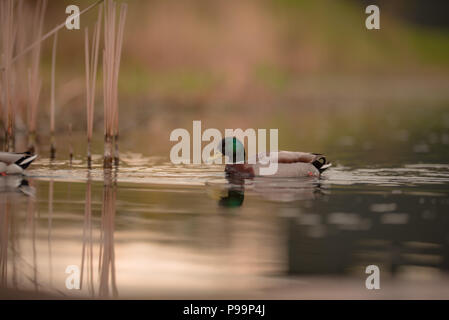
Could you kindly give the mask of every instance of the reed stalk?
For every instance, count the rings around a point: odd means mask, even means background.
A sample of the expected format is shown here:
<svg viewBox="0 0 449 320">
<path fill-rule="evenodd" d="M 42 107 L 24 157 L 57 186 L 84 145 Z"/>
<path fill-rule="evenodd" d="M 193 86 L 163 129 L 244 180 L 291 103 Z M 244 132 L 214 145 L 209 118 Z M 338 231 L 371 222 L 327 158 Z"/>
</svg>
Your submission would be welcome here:
<svg viewBox="0 0 449 320">
<path fill-rule="evenodd" d="M 4 124 L 3 113 L 3 97 L 2 92 L 4 92 L 2 88 L 3 74 L 4 70 L 2 69 L 0 72 L 0 128 L 3 128 L 4 130 Z M 4 141 L 3 137 L 4 136 L 0 135 L 0 144 L 2 144 L 3 146 Z M 2 60 L 2 55 L 0 55 L 0 60 Z"/>
<path fill-rule="evenodd" d="M 47 0 L 40 0 L 29 2 L 22 0 L 0 0 L 0 35 L 1 39 L 0 64 L 0 117 L 5 133 L 5 150 L 14 151 L 16 125 L 20 132 L 26 132 L 20 128 L 27 127 L 28 135 L 28 150 L 34 152 L 36 148 L 38 107 L 42 83 L 39 71 L 41 48 L 41 43 L 48 38 L 55 34 L 54 48 L 56 45 L 56 33 L 65 26 L 65 21 L 43 35 L 43 26 Z M 52 66 L 51 121 L 50 127 L 51 135 L 51 156 L 54 157 L 55 149 L 54 128 L 55 101 L 54 96 L 54 64 L 55 54 L 53 54 Z M 81 11 L 79 15 L 84 14 L 103 2 L 105 0 L 98 0 Z M 28 52 L 30 52 L 30 66 L 28 66 Z M 32 3 L 36 3 L 34 8 L 30 8 Z M 20 114 L 16 121 L 16 114 Z M 27 95 L 22 94 L 27 90 Z M 21 126 L 22 122 L 26 125 Z"/>
<path fill-rule="evenodd" d="M 104 168 L 112 168 L 113 158 L 117 164 L 119 159 L 118 150 L 118 78 L 120 66 L 121 54 L 123 43 L 123 38 L 127 9 L 127 4 L 121 4 L 118 25 L 116 19 L 117 6 L 114 0 L 106 0 L 105 11 L 104 41 L 105 47 L 103 53 L 103 76 L 104 120 Z M 113 144 L 115 140 L 115 150 L 113 150 Z"/>
<path fill-rule="evenodd" d="M 57 31 L 54 36 L 52 55 L 52 59 L 51 80 L 51 92 L 50 115 L 50 141 L 51 145 L 50 150 L 50 158 L 53 159 L 55 158 L 56 147 L 55 146 L 55 90 L 55 77 L 56 55 L 57 44 L 58 36 Z"/>
<path fill-rule="evenodd" d="M 26 138 L 27 124 L 26 126 L 28 99 L 26 93 L 28 89 L 27 76 L 27 71 L 29 62 L 28 55 L 22 58 L 13 63 L 15 67 L 16 80 L 15 87 L 15 111 L 16 115 L 15 144 L 16 147 L 23 147 L 19 150 L 25 150 L 27 141 L 23 142 Z M 22 52 L 26 47 L 30 39 L 31 31 L 31 24 L 33 15 L 30 3 L 23 0 L 19 0 L 17 6 L 17 19 L 15 19 L 17 32 L 16 45 L 16 52 Z"/>
<path fill-rule="evenodd" d="M 14 138 L 15 110 L 12 100 L 12 87 L 13 77 L 12 62 L 16 35 L 14 23 L 14 4 L 13 0 L 4 0 L 0 2 L 0 23 L 2 43 L 2 63 L 4 67 L 2 74 L 2 85 L 3 99 L 2 106 L 5 110 L 7 114 L 3 117 L 5 132 L 5 150 L 10 151 L 14 151 Z"/>
<path fill-rule="evenodd" d="M 51 36 L 59 30 L 65 27 L 66 26 L 66 22 L 64 19 L 64 22 L 63 22 L 45 34 L 45 35 L 40 38 L 35 40 L 28 46 L 23 50 L 18 52 L 14 57 L 12 60 L 13 63 L 20 58 L 30 51 L 32 50 L 42 42 Z M 79 16 L 80 16 L 89 11 L 93 8 L 101 3 L 106 0 L 98 0 L 98 1 L 92 4 L 86 8 L 81 11 L 80 10 Z M 0 66 L 0 70 L 4 70 L 4 66 Z"/>
<path fill-rule="evenodd" d="M 102 4 L 99 8 L 97 21 L 94 27 L 91 50 L 89 50 L 89 37 L 88 28 L 85 29 L 85 54 L 86 76 L 86 87 L 87 131 L 87 155 L 88 167 L 91 168 L 91 144 L 93 132 L 94 114 L 96 81 L 97 77 L 98 61 L 101 29 L 102 9 Z"/>
<path fill-rule="evenodd" d="M 29 140 L 29 151 L 34 153 L 36 146 L 36 130 L 39 99 L 42 85 L 42 80 L 40 76 L 40 71 L 39 69 L 41 53 L 41 42 L 39 41 L 36 46 L 32 48 L 31 67 L 28 72 L 29 94 L 28 124 Z M 47 0 L 38 0 L 36 4 L 34 16 L 32 24 L 33 28 L 33 39 L 41 39 L 42 37 L 44 18 L 47 4 Z"/>
<path fill-rule="evenodd" d="M 70 166 L 72 165 L 73 155 L 72 135 L 72 123 L 69 123 L 68 127 L 69 135 L 69 139 L 68 137 L 69 143 L 69 160 Z"/>
</svg>

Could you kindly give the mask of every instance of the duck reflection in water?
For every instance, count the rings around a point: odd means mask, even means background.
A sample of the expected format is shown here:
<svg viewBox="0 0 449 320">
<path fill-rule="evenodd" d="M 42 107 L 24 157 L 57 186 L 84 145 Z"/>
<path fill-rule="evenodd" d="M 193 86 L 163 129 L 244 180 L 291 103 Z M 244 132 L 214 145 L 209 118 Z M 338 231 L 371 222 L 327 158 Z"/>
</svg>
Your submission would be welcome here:
<svg viewBox="0 0 449 320">
<path fill-rule="evenodd" d="M 28 179 L 22 176 L 12 175 L 7 176 L 0 176 L 0 194 L 6 194 L 11 195 L 15 194 L 29 196 L 34 197 L 36 192 L 34 187 L 30 186 Z"/>
<path fill-rule="evenodd" d="M 17 289 L 18 283 L 18 267 L 19 263 L 18 258 L 20 256 L 17 237 L 19 230 L 19 216 L 16 209 L 21 206 L 26 206 L 27 210 L 27 225 L 29 229 L 32 241 L 31 243 L 32 247 L 33 258 L 36 257 L 35 242 L 35 215 L 34 206 L 36 193 L 35 188 L 31 186 L 28 180 L 22 176 L 12 175 L 7 176 L 0 176 L 0 289 L 5 289 L 9 287 Z M 29 276 L 36 290 L 38 284 L 36 260 L 34 258 L 29 265 L 32 272 Z"/>
<path fill-rule="evenodd" d="M 218 203 L 221 207 L 233 208 L 242 206 L 244 199 L 244 188 L 245 180 L 239 177 L 235 177 L 227 176 L 226 178 L 229 184 L 229 185 L 226 189 L 224 194 L 219 198 Z"/>
<path fill-rule="evenodd" d="M 239 207 L 243 205 L 246 191 L 270 201 L 279 202 L 289 202 L 305 200 L 312 200 L 320 198 L 327 193 L 320 182 L 315 178 L 276 179 L 258 178 L 243 178 L 239 176 L 227 174 L 226 176 L 227 184 L 218 186 L 211 185 L 209 192 L 210 196 L 218 201 L 218 205 L 222 207 L 233 208 Z"/>
</svg>

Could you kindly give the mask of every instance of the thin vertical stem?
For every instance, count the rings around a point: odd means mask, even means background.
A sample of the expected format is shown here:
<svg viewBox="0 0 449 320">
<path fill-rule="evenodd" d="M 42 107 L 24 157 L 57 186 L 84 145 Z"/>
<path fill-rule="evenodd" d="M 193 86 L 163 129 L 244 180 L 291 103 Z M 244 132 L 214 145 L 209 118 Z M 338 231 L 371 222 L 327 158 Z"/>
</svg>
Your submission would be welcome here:
<svg viewBox="0 0 449 320">
<path fill-rule="evenodd" d="M 86 26 L 85 33 L 85 65 L 86 71 L 85 69 L 86 81 L 86 100 L 87 128 L 88 152 L 87 156 L 89 165 L 90 163 L 90 138 L 91 140 L 90 131 L 90 125 L 91 121 L 90 116 L 91 115 L 90 108 L 91 108 L 90 101 L 91 101 L 90 96 L 91 92 L 90 91 L 90 69 L 89 48 L 89 42 L 88 29 Z"/>
<path fill-rule="evenodd" d="M 98 18 L 94 28 L 91 50 L 89 50 L 89 36 L 87 27 L 85 30 L 85 54 L 86 76 L 86 97 L 87 131 L 87 153 L 88 167 L 91 168 L 91 143 L 93 131 L 94 110 L 95 100 L 96 80 L 97 76 L 98 62 L 101 27 L 102 10 L 103 6 L 99 6 Z"/>
<path fill-rule="evenodd" d="M 58 32 L 56 32 L 54 38 L 52 54 L 52 59 L 51 82 L 51 93 L 50 116 L 50 123 L 51 145 L 51 158 L 54 159 L 56 150 L 55 145 L 55 89 L 55 75 L 56 57 L 56 53 L 58 36 Z"/>
<path fill-rule="evenodd" d="M 104 167 L 108 168 L 112 167 L 112 163 L 113 157 L 117 165 L 119 160 L 118 147 L 118 79 L 123 41 L 124 28 L 126 19 L 127 8 L 126 4 L 121 4 L 118 25 L 116 19 L 117 7 L 116 2 L 112 0 L 106 1 L 105 16 L 105 26 L 104 35 L 105 47 L 103 57 L 103 70 L 104 78 L 103 82 L 104 88 L 104 126 L 105 140 Z M 112 145 L 115 141 L 115 151 Z"/>
<path fill-rule="evenodd" d="M 0 1 L 0 16 L 1 30 L 2 46 L 3 52 L 1 54 L 5 70 L 2 74 L 2 90 L 4 90 L 4 101 L 3 103 L 6 110 L 6 122 L 4 122 L 5 128 L 5 149 L 8 151 L 14 151 L 14 133 L 15 113 L 15 109 L 12 102 L 12 86 L 13 76 L 12 63 L 14 46 L 15 44 L 16 34 L 14 26 L 14 4 L 12 0 Z"/>
<path fill-rule="evenodd" d="M 34 152 L 35 148 L 37 117 L 38 106 L 40 93 L 42 84 L 42 80 L 39 73 L 39 68 L 41 52 L 41 42 L 38 42 L 32 51 L 31 69 L 29 79 L 29 84 L 30 98 L 28 114 L 28 127 L 30 139 L 29 144 L 29 150 Z M 37 1 L 33 23 L 33 39 L 39 39 L 42 37 L 44 17 L 47 4 L 47 0 L 43 0 L 41 1 Z"/>
<path fill-rule="evenodd" d="M 69 134 L 69 156 L 70 166 L 72 163 L 73 158 L 73 154 L 72 137 L 72 125 L 70 122 L 68 126 Z"/>
</svg>

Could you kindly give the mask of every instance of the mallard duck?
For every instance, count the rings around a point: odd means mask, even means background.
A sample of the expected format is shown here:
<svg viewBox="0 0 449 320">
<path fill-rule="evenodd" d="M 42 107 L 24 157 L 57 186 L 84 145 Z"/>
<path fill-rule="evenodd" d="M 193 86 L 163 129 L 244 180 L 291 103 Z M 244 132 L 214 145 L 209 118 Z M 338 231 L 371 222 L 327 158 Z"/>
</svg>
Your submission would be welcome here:
<svg viewBox="0 0 449 320">
<path fill-rule="evenodd" d="M 301 152 L 281 151 L 268 153 L 259 153 L 254 157 L 247 161 L 244 145 L 235 137 L 225 137 L 218 145 L 214 156 L 209 160 L 213 160 L 219 157 L 227 157 L 229 163 L 225 167 L 225 172 L 230 175 L 237 175 L 247 177 L 264 176 L 260 169 L 268 167 L 270 163 L 277 161 L 277 169 L 275 173 L 267 176 L 274 177 L 319 177 L 321 173 L 332 165 L 326 161 L 324 155 L 320 154 Z"/>
<path fill-rule="evenodd" d="M 0 152 L 0 174 L 4 176 L 8 174 L 23 174 L 24 170 L 37 158 L 37 155 L 34 155 L 28 152 L 22 153 Z"/>
</svg>

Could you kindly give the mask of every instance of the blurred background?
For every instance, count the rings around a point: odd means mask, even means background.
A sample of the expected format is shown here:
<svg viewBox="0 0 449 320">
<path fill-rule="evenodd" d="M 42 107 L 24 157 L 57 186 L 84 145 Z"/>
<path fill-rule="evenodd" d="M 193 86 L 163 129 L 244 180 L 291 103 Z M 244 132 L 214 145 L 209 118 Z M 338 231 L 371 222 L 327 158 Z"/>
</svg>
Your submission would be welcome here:
<svg viewBox="0 0 449 320">
<path fill-rule="evenodd" d="M 287 149 L 298 148 L 311 151 L 331 153 L 344 161 L 343 148 L 363 153 L 377 149 L 371 156 L 382 162 L 384 152 L 433 157 L 432 140 L 445 148 L 435 147 L 440 158 L 448 159 L 449 37 L 448 3 L 444 1 L 393 1 L 321 0 L 317 1 L 283 0 L 206 1 L 136 0 L 129 2 L 119 86 L 121 147 L 126 150 L 155 155 L 167 155 L 170 148 L 169 133 L 177 127 L 191 128 L 192 120 L 203 120 L 203 127 L 230 128 L 279 128 L 280 148 Z M 92 27 L 98 13 L 94 10 L 81 17 L 81 30 L 61 30 L 58 48 L 56 74 L 57 130 L 62 134 L 67 131 L 67 123 L 73 123 L 74 131 L 85 132 L 84 45 L 83 39 L 84 27 Z M 44 43 L 42 68 L 44 83 L 40 106 L 40 135 L 42 141 L 47 133 L 52 40 Z M 101 73 L 98 78 L 94 133 L 98 153 L 102 150 L 103 129 Z M 47 30 L 66 19 L 65 7 L 74 1 L 50 1 L 45 22 Z M 380 30 L 366 30 L 365 25 L 365 6 L 376 3 L 380 8 Z M 85 155 L 84 139 L 75 139 L 75 153 Z M 88 6 L 92 1 L 77 1 L 81 9 Z M 404 141 L 415 141 L 406 147 Z"/>
</svg>

